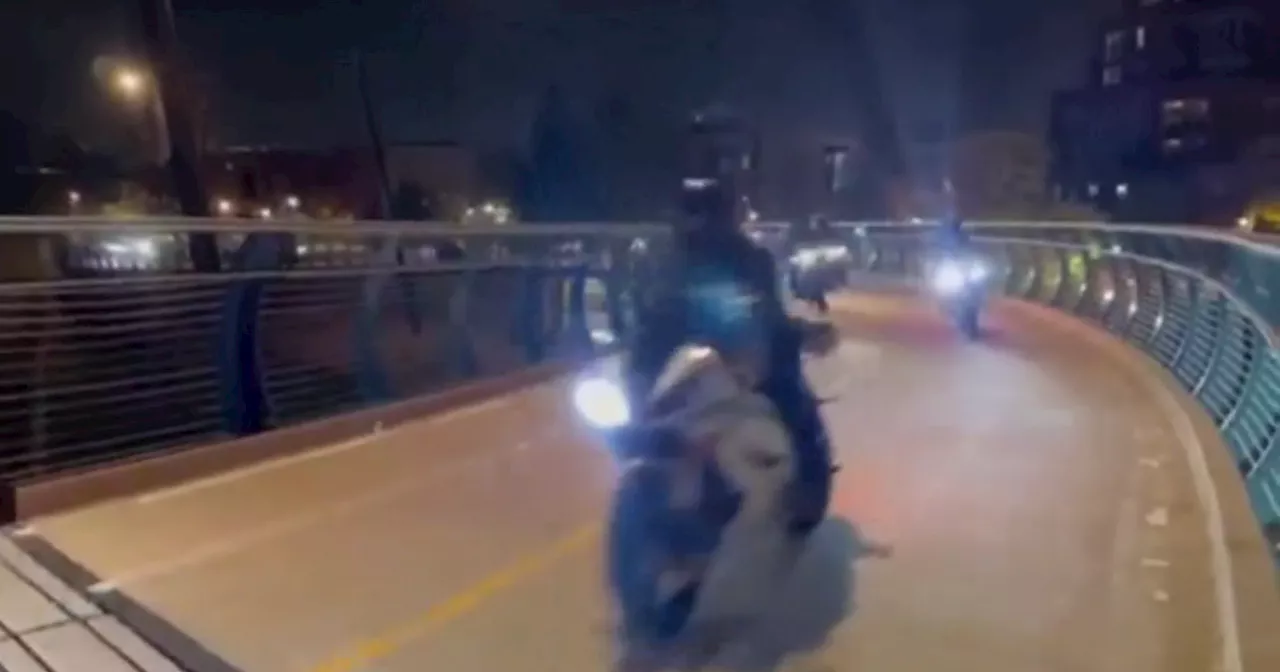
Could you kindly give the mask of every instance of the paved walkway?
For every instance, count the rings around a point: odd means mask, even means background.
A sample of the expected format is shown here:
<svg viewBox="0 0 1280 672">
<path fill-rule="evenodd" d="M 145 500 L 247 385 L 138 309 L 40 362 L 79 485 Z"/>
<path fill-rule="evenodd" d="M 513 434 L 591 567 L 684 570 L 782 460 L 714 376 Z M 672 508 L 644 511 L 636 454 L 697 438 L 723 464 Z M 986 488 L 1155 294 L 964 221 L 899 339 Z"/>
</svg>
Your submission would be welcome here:
<svg viewBox="0 0 1280 672">
<path fill-rule="evenodd" d="M 179 668 L 125 626 L 48 571 L 19 548 L 7 533 L 0 537 L 0 669 L 9 672 L 179 672 Z"/>
<path fill-rule="evenodd" d="M 831 519 L 819 532 L 777 604 L 777 615 L 729 670 L 785 669 L 800 672 L 1241 672 L 1223 664 L 1222 642 L 1229 640 L 1214 587 L 1210 542 L 1177 430 L 1146 388 L 1084 338 L 1012 316 L 994 315 L 991 339 L 977 344 L 961 342 L 931 308 L 898 298 L 858 298 L 837 302 L 844 346 L 821 367 L 822 386 L 841 395 L 825 409 L 842 463 Z M 235 669 L 256 672 L 602 672 L 611 665 L 610 613 L 601 575 L 600 524 L 614 486 L 615 467 L 592 433 L 575 422 L 566 381 L 556 381 L 312 452 L 34 522 L 28 539 L 85 567 L 84 587 L 103 603 L 124 598 L 154 614 L 219 660 L 192 663 L 148 629 L 140 629 L 196 672 Z M 109 620 L 45 577 L 54 599 L 30 595 L 21 610 L 4 599 L 4 622 L 24 639 L 4 650 L 41 652 L 46 628 L 103 652 Z M 56 670 L 115 672 L 96 659 L 65 659 Z"/>
</svg>

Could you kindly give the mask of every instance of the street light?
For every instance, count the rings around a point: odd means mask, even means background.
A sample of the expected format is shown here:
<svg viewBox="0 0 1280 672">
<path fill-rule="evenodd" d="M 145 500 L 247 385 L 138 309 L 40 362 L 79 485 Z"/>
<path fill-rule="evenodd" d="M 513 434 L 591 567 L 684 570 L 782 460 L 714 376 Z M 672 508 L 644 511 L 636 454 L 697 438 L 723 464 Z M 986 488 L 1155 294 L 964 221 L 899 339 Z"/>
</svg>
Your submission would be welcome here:
<svg viewBox="0 0 1280 672">
<path fill-rule="evenodd" d="M 157 93 L 157 88 L 153 84 L 151 71 L 147 63 L 127 56 L 103 55 L 94 59 L 92 66 L 94 77 L 112 94 L 130 102 L 139 103 L 146 102 Z"/>
<path fill-rule="evenodd" d="M 113 78 L 114 84 L 118 91 L 130 99 L 136 99 L 143 93 L 146 88 L 146 77 L 141 71 L 136 68 L 127 66 L 121 66 L 115 73 Z"/>
</svg>

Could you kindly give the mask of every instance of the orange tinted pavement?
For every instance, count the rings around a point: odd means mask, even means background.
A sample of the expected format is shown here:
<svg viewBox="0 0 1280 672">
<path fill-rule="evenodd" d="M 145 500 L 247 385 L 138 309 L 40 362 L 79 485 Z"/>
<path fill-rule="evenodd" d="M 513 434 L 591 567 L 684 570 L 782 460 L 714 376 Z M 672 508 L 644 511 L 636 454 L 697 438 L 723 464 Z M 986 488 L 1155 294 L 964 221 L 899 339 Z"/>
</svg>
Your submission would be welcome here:
<svg viewBox="0 0 1280 672">
<path fill-rule="evenodd" d="M 995 314 L 987 343 L 963 344 L 930 309 L 907 298 L 838 298 L 844 345 L 817 368 L 818 385 L 840 391 L 826 412 L 843 464 L 831 522 L 820 533 L 799 577 L 778 605 L 781 623 L 757 639 L 799 671 L 921 670 L 1174 672 L 1218 669 L 1220 635 L 1205 526 L 1173 426 L 1140 384 L 1082 339 L 1015 315 Z M 612 649 L 597 530 L 613 487 L 614 467 L 590 434 L 571 418 L 566 381 L 557 381 L 335 447 L 146 495 L 33 522 L 34 533 L 95 575 L 99 593 L 127 595 L 235 668 L 257 672 L 380 670 L 403 672 L 598 672 L 608 669 Z"/>
</svg>

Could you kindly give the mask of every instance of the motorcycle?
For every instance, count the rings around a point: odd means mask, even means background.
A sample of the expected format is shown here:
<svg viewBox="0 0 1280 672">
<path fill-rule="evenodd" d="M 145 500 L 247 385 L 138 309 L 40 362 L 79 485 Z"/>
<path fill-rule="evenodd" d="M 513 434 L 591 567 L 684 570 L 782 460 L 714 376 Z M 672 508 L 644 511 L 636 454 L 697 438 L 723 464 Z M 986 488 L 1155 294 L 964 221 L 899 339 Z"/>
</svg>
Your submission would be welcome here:
<svg viewBox="0 0 1280 672">
<path fill-rule="evenodd" d="M 825 295 L 842 285 L 849 258 L 849 250 L 843 245 L 807 246 L 798 250 L 789 258 L 788 275 L 793 294 L 798 298 L 813 305 L 824 315 L 830 310 Z"/>
<path fill-rule="evenodd" d="M 928 276 L 930 289 L 939 300 L 959 331 L 969 340 L 977 340 L 981 335 L 980 318 L 985 302 L 989 270 L 983 260 L 976 256 L 962 255 L 945 255 L 935 263 Z"/>
<path fill-rule="evenodd" d="M 608 521 L 607 561 L 609 585 L 616 598 L 623 640 L 650 650 L 662 649 L 689 633 L 720 629 L 763 613 L 768 601 L 767 590 L 741 590 L 742 564 L 728 559 L 747 557 L 761 577 L 778 577 L 796 553 L 796 536 L 789 531 L 797 501 L 796 459 L 791 440 L 771 401 L 754 391 L 747 375 L 714 348 L 690 343 L 672 354 L 651 393 L 644 399 L 630 399 L 623 385 L 599 375 L 579 381 L 574 390 L 574 406 L 590 426 L 601 432 L 623 469 Z"/>
</svg>

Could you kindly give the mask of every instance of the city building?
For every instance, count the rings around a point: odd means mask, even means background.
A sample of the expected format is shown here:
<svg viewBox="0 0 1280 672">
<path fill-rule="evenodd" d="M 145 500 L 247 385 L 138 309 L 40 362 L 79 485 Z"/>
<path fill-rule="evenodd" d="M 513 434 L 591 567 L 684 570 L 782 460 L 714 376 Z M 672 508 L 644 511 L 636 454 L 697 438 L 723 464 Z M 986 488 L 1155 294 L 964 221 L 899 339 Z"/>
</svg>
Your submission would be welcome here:
<svg viewBox="0 0 1280 672">
<path fill-rule="evenodd" d="M 1280 180 L 1276 159 L 1280 145 L 1280 4 L 1272 0 L 1125 0 L 1121 13 L 1101 26 L 1086 85 L 1056 95 L 1053 105 L 1049 142 L 1054 156 L 1051 176 L 1053 186 L 1062 200 L 1088 203 L 1117 219 L 1224 224 L 1242 222 L 1254 201 L 1271 188 L 1269 181 Z"/>
</svg>

